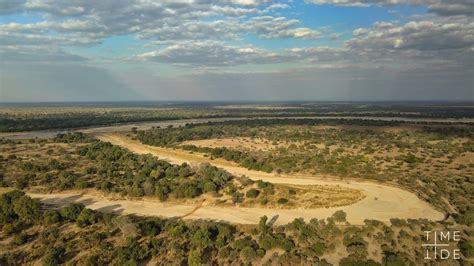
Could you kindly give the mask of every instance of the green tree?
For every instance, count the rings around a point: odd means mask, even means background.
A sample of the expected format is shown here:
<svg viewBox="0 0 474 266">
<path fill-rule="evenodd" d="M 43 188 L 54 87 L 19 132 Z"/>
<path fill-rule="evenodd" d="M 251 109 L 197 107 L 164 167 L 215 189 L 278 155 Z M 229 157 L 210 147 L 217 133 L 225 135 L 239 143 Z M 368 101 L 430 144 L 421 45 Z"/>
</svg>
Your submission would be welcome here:
<svg viewBox="0 0 474 266">
<path fill-rule="evenodd" d="M 56 210 L 50 209 L 48 209 L 44 211 L 43 216 L 43 223 L 47 225 L 50 225 L 59 222 L 61 218 L 60 213 Z"/>
<path fill-rule="evenodd" d="M 3 194 L 0 194 L 0 225 L 6 224 L 14 221 L 18 219 L 18 214 L 15 213 L 14 208 L 14 201 L 22 197 L 24 197 L 24 192 L 18 190 L 14 190 Z"/>
<path fill-rule="evenodd" d="M 241 255 L 244 260 L 244 261 L 249 262 L 253 261 L 257 256 L 257 254 L 255 250 L 252 246 L 247 246 L 243 248 L 240 253 L 241 253 Z"/>
<path fill-rule="evenodd" d="M 97 219 L 97 217 L 96 213 L 92 210 L 86 208 L 85 207 L 77 217 L 76 221 L 79 226 L 82 227 L 96 223 Z"/>
<path fill-rule="evenodd" d="M 209 181 L 204 184 L 203 188 L 205 192 L 215 192 L 217 191 L 217 187 L 214 183 Z"/>
<path fill-rule="evenodd" d="M 210 232 L 205 228 L 199 228 L 194 234 L 192 238 L 192 244 L 199 248 L 203 249 L 211 245 L 212 242 L 210 238 Z"/>
<path fill-rule="evenodd" d="M 339 210 L 335 212 L 332 216 L 333 217 L 335 222 L 341 222 L 339 223 L 346 222 L 346 217 L 347 217 L 346 213 L 342 210 Z"/>
<path fill-rule="evenodd" d="M 66 219 L 73 221 L 77 221 L 76 220 L 84 208 L 84 204 L 72 203 L 70 204 L 61 210 L 61 216 Z"/>
<path fill-rule="evenodd" d="M 13 201 L 13 208 L 14 212 L 18 215 L 19 219 L 29 222 L 35 222 L 40 216 L 41 205 L 40 204 L 38 200 L 30 199 L 32 198 L 25 196 L 23 196 Z"/>
<path fill-rule="evenodd" d="M 316 243 L 311 246 L 311 248 L 317 256 L 321 256 L 323 255 L 326 248 L 324 244 L 319 242 Z"/>
<path fill-rule="evenodd" d="M 53 266 L 58 265 L 61 261 L 64 255 L 65 250 L 61 247 L 54 247 L 49 249 L 43 258 L 43 265 L 46 266 Z"/>
<path fill-rule="evenodd" d="M 139 184 L 134 184 L 131 189 L 130 192 L 130 196 L 135 197 L 140 197 L 144 196 L 144 192 L 142 188 Z"/>
</svg>

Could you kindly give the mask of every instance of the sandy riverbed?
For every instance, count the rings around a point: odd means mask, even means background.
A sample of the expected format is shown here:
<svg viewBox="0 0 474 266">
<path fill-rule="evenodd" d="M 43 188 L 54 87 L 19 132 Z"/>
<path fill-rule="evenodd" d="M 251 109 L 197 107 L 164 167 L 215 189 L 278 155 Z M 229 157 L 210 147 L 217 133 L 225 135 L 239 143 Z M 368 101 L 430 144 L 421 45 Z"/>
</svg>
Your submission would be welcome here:
<svg viewBox="0 0 474 266">
<path fill-rule="evenodd" d="M 361 190 L 366 195 L 364 199 L 351 205 L 341 207 L 314 209 L 292 209 L 288 210 L 274 209 L 207 206 L 205 204 L 185 219 L 206 219 L 221 220 L 236 223 L 256 223 L 263 214 L 269 217 L 277 217 L 277 224 L 287 223 L 296 218 L 303 218 L 307 220 L 314 218 L 322 219 L 328 217 L 338 210 L 344 210 L 347 214 L 347 220 L 353 224 L 362 224 L 365 219 L 375 219 L 388 222 L 391 218 L 426 218 L 432 220 L 441 220 L 445 216 L 429 204 L 410 192 L 396 187 L 365 181 L 346 181 L 329 178 L 322 176 L 284 175 L 248 170 L 232 163 L 221 159 L 211 160 L 199 154 L 193 154 L 183 151 L 150 146 L 129 139 L 122 135 L 112 134 L 96 134 L 98 138 L 126 148 L 135 153 L 144 154 L 150 153 L 172 163 L 185 163 L 194 164 L 207 162 L 224 169 L 235 175 L 245 175 L 255 180 L 261 179 L 269 182 L 276 183 L 307 185 L 337 185 Z M 144 215 L 153 215 L 167 217 L 175 217 L 185 215 L 194 209 L 194 206 L 164 203 L 152 199 L 134 200 L 115 200 L 88 194 L 75 194 L 61 193 L 59 194 L 37 194 L 32 196 L 41 198 L 47 203 L 59 205 L 72 200 L 82 201 L 88 207 L 105 211 L 119 210 L 124 213 Z"/>
</svg>

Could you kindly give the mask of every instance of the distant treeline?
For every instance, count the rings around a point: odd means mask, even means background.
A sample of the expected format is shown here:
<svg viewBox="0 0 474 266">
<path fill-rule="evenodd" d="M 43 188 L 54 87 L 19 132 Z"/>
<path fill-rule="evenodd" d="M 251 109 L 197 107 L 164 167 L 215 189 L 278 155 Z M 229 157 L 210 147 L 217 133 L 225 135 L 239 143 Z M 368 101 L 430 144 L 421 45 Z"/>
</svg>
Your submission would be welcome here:
<svg viewBox="0 0 474 266">
<path fill-rule="evenodd" d="M 338 126 L 385 127 L 393 127 L 405 124 L 418 124 L 413 122 L 352 119 L 289 119 L 258 119 L 240 120 L 217 122 L 210 122 L 202 124 L 188 124 L 183 127 L 177 128 L 170 127 L 144 131 L 138 131 L 137 137 L 142 142 L 146 144 L 158 146 L 169 146 L 183 141 L 229 137 L 241 136 L 252 137 L 262 136 L 266 131 L 260 131 L 260 128 L 266 128 L 272 126 L 315 126 L 319 125 Z M 433 123 L 425 122 L 419 124 L 423 125 L 422 130 L 427 133 L 437 134 L 441 136 L 474 137 L 474 132 L 473 127 L 469 125 L 461 126 L 453 126 L 449 124 L 442 127 L 435 127 L 440 123 Z M 270 139 L 269 137 L 274 138 L 279 135 L 284 135 L 283 141 L 287 137 L 292 140 L 304 140 L 308 138 L 299 134 L 293 135 L 280 133 L 272 136 L 265 135 Z M 374 134 L 367 129 L 367 133 Z"/>
<path fill-rule="evenodd" d="M 86 127 L 108 125 L 135 122 L 162 121 L 191 118 L 195 116 L 179 115 L 180 114 L 172 115 L 149 114 L 145 115 L 137 114 L 130 116 L 126 116 L 122 114 L 112 113 L 101 114 L 91 113 L 65 113 L 63 114 L 53 114 L 44 116 L 36 117 L 32 115 L 29 117 L 17 117 L 19 118 L 0 117 L 0 131 L 3 132 L 30 131 L 36 130 L 57 129 L 65 129 Z"/>
<path fill-rule="evenodd" d="M 431 118 L 474 118 L 474 108 L 460 106 L 438 105 L 418 105 L 370 104 L 289 104 L 275 105 L 275 110 L 270 107 L 262 109 L 249 105 L 244 108 L 226 108 L 225 106 L 184 104 L 174 105 L 170 108 L 159 109 L 149 108 L 138 109 L 123 107 L 110 108 L 105 111 L 90 112 L 85 106 L 78 106 L 76 111 L 71 111 L 66 108 L 62 111 L 45 113 L 40 109 L 31 108 L 30 112 L 14 112 L 16 110 L 0 113 L 0 132 L 7 132 L 75 128 L 116 124 L 123 123 L 159 121 L 179 119 L 204 118 L 249 117 L 282 117 L 335 116 L 382 117 Z"/>
</svg>

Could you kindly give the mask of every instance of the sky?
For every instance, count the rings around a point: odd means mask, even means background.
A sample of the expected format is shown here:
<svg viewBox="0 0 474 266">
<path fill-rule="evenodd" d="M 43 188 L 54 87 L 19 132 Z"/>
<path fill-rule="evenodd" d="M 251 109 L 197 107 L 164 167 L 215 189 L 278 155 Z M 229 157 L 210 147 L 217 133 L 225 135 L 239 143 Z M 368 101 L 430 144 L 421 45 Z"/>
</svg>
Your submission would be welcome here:
<svg viewBox="0 0 474 266">
<path fill-rule="evenodd" d="M 61 101 L 297 101 L 394 101 L 419 100 L 474 101 L 474 0 L 303 0 L 299 1 L 243 0 L 0 0 L 0 102 Z"/>
</svg>

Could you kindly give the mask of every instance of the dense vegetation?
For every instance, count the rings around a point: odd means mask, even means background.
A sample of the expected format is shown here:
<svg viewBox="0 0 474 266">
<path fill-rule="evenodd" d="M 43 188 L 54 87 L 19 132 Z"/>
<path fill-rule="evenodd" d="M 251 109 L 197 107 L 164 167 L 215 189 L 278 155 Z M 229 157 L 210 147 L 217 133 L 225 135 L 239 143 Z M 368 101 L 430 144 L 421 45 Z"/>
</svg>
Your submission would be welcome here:
<svg viewBox="0 0 474 266">
<path fill-rule="evenodd" d="M 96 110 L 78 109 L 69 110 L 69 109 L 60 110 L 56 112 L 51 111 L 43 113 L 35 112 L 16 112 L 0 113 L 0 132 L 29 131 L 33 130 L 56 129 L 64 129 L 105 125 L 134 122 L 164 121 L 169 120 L 208 117 L 213 117 L 217 114 L 211 111 L 195 110 L 170 110 L 166 108 L 150 109 L 133 109 L 113 108 L 111 109 L 100 109 Z"/>
<path fill-rule="evenodd" d="M 46 149 L 46 155 L 26 153 L 16 155 L 12 153 L 6 158 L 0 158 L 1 172 L 0 181 L 5 186 L 21 188 L 32 187 L 43 187 L 48 190 L 84 189 L 93 187 L 100 190 L 135 197 L 155 195 L 165 201 L 168 197 L 179 198 L 193 198 L 207 192 L 216 193 L 225 187 L 234 178 L 226 172 L 209 165 L 202 165 L 198 168 L 193 168 L 186 164 L 178 165 L 173 165 L 149 155 L 136 155 L 121 148 L 104 142 L 96 141 L 80 133 L 60 135 L 49 143 L 45 140 L 40 140 L 36 147 Z M 16 142 L 7 140 L 2 146 L 10 151 L 17 151 Z M 22 148 L 35 149 L 35 144 L 25 144 Z M 59 143 L 75 143 L 72 145 Z M 10 148 L 6 148 L 6 144 L 10 144 Z"/>
<path fill-rule="evenodd" d="M 455 216 L 459 223 L 474 224 L 474 161 L 474 127 L 469 125 L 446 126 L 377 121 L 349 120 L 270 119 L 220 122 L 174 128 L 164 128 L 137 132 L 136 137 L 145 144 L 169 147 L 178 147 L 194 152 L 202 152 L 213 158 L 222 158 L 235 162 L 247 168 L 269 172 L 288 173 L 305 173 L 316 174 L 323 173 L 343 177 L 364 178 L 395 182 L 408 189 L 416 191 L 420 196 Z M 245 138 L 250 144 L 254 140 L 263 140 L 268 149 L 213 147 L 204 147 L 188 144 L 182 145 L 184 141 L 208 139 L 231 138 Z"/>
<path fill-rule="evenodd" d="M 357 227 L 348 225 L 338 226 L 344 223 L 345 215 L 342 211 L 325 220 L 313 219 L 307 222 L 297 219 L 285 226 L 275 226 L 264 215 L 257 226 L 237 226 L 221 223 L 203 221 L 185 222 L 181 220 L 165 220 L 157 218 L 144 218 L 129 216 L 119 216 L 98 212 L 85 208 L 80 204 L 71 204 L 60 210 L 43 208 L 39 202 L 30 198 L 19 191 L 12 191 L 0 195 L 0 265 L 12 265 L 40 263 L 44 265 L 56 265 L 64 263 L 76 265 L 136 265 L 147 262 L 178 265 L 225 264 L 243 264 L 258 263 L 266 265 L 277 263 L 285 265 L 298 264 L 311 264 L 326 265 L 340 261 L 340 265 L 418 265 L 423 263 L 423 251 L 417 248 L 411 249 L 406 246 L 419 246 L 423 241 L 422 231 L 427 228 L 446 229 L 450 227 L 422 220 L 394 220 L 391 227 L 377 221 L 367 220 L 365 226 Z M 473 252 L 468 238 L 464 237 L 459 245 L 463 247 L 463 253 L 466 257 Z M 466 265 L 470 263 L 464 259 L 458 262 Z M 344 250 L 342 257 L 335 251 Z M 472 235 L 472 230 L 465 232 Z"/>
<path fill-rule="evenodd" d="M 77 104 L 52 104 L 48 105 L 6 104 L 0 105 L 0 132 L 26 131 L 48 129 L 59 129 L 107 125 L 132 122 L 161 121 L 175 119 L 223 117 L 286 117 L 311 116 L 385 116 L 437 118 L 474 118 L 474 108 L 470 108 L 468 104 L 462 103 L 426 103 L 420 104 L 414 103 L 410 104 L 392 103 L 289 103 L 245 104 L 179 103 L 155 103 L 89 104 Z"/>
<path fill-rule="evenodd" d="M 117 146 L 96 140 L 81 133 L 58 134 L 54 139 L 22 141 L 6 140 L 0 141 L 0 148 L 6 156 L 0 158 L 0 185 L 22 189 L 26 188 L 45 191 L 95 188 L 104 192 L 133 197 L 152 196 L 164 201 L 170 199 L 174 200 L 195 199 L 196 203 L 205 199 L 199 196 L 207 194 L 213 197 L 207 200 L 208 204 L 252 206 L 291 208 L 303 207 L 314 208 L 347 205 L 364 197 L 358 190 L 335 187 L 331 188 L 315 186 L 304 188 L 270 184 L 262 181 L 255 182 L 246 177 L 233 177 L 227 172 L 207 164 L 192 167 L 186 164 L 174 165 L 150 155 L 137 155 Z"/>
</svg>

